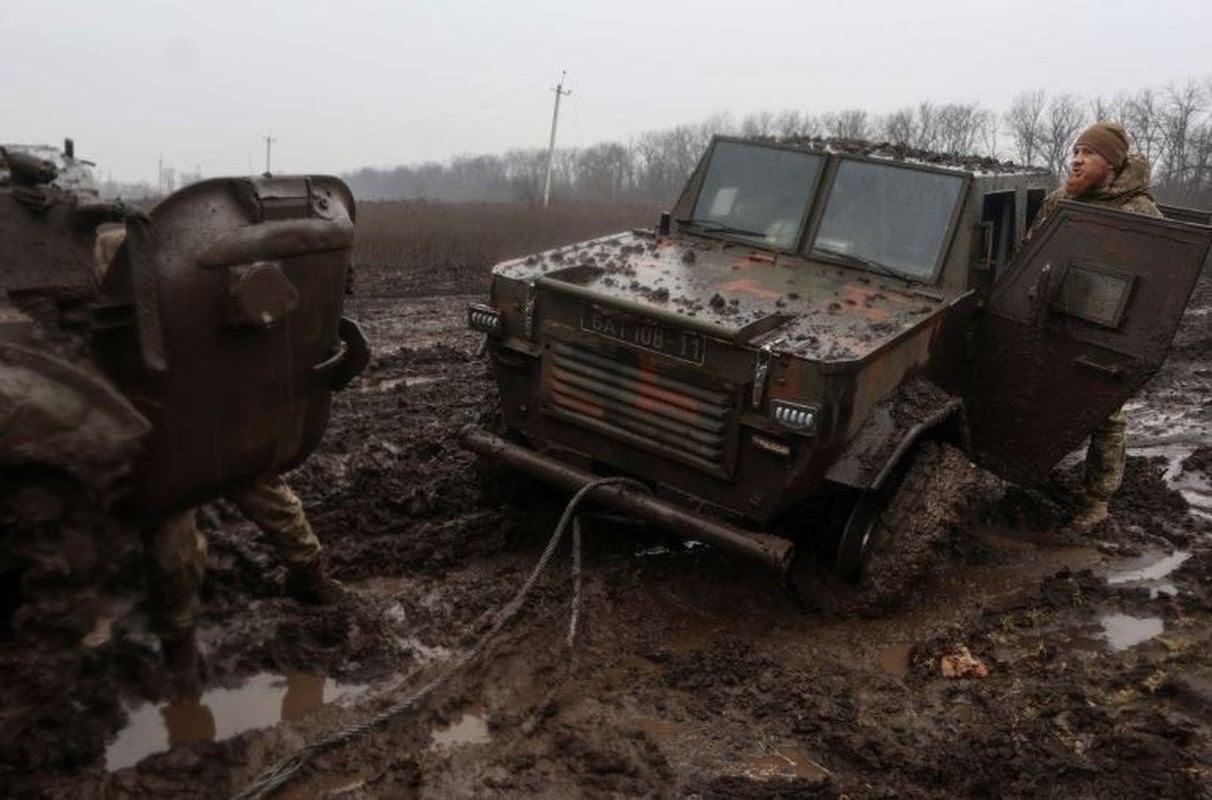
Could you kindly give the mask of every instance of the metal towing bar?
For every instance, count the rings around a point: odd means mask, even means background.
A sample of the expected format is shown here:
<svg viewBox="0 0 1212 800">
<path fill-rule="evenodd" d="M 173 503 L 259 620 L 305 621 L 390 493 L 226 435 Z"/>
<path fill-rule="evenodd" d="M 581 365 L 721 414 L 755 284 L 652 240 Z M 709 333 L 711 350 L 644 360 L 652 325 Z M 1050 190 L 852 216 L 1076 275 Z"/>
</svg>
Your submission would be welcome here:
<svg viewBox="0 0 1212 800">
<path fill-rule="evenodd" d="M 794 545 L 789 541 L 778 537 L 745 531 L 721 521 L 688 513 L 661 499 L 621 486 L 604 486 L 593 493 L 594 499 L 615 509 L 664 527 L 684 537 L 703 541 L 726 551 L 755 560 L 785 576 L 789 571 L 794 555 Z M 505 440 L 484 430 L 472 426 L 463 431 L 462 442 L 467 449 L 480 455 L 498 460 L 507 466 L 569 491 L 575 491 L 599 477 Z"/>
</svg>

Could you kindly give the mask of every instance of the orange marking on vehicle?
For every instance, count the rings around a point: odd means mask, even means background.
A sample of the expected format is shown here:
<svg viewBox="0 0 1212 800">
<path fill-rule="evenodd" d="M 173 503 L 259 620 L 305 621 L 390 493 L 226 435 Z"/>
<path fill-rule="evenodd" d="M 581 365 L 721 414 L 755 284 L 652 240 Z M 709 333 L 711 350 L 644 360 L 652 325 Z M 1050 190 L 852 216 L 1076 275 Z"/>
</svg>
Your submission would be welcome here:
<svg viewBox="0 0 1212 800">
<path fill-rule="evenodd" d="M 556 392 L 561 395 L 560 404 L 571 409 L 588 416 L 598 419 L 605 419 L 605 411 L 602 407 L 584 401 L 567 394 L 561 392 L 557 385 Z"/>
<path fill-rule="evenodd" d="M 637 389 L 636 396 L 636 406 L 648 411 L 657 411 L 662 405 L 675 407 L 691 411 L 695 411 L 697 407 L 694 399 L 678 393 L 651 384 L 645 383 L 642 390 Z"/>
<path fill-rule="evenodd" d="M 783 296 L 782 292 L 771 290 L 760 285 L 754 280 L 750 278 L 739 278 L 725 283 L 720 286 L 721 290 L 755 295 L 764 299 L 771 300 L 775 300 L 779 299 Z"/>
</svg>

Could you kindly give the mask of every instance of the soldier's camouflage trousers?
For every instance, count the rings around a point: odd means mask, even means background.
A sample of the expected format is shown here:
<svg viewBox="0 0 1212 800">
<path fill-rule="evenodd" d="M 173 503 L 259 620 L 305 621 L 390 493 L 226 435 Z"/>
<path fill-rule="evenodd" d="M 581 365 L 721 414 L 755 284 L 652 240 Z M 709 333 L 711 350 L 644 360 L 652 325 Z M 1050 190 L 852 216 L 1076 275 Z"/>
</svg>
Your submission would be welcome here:
<svg viewBox="0 0 1212 800">
<path fill-rule="evenodd" d="M 204 575 L 207 547 L 205 538 L 196 526 L 195 511 L 191 509 L 167 519 L 144 534 L 152 621 L 160 636 L 170 639 L 185 633 L 193 627 L 198 604 L 198 592 Z M 224 495 L 262 531 L 280 559 L 288 566 L 309 564 L 319 557 L 321 546 L 305 516 L 301 502 L 280 476 L 269 476 L 257 480 L 248 486 Z"/>
<path fill-rule="evenodd" d="M 1091 434 L 1086 457 L 1085 467 L 1084 488 L 1087 499 L 1094 502 L 1107 502 L 1121 486 L 1124 472 L 1126 453 L 1126 415 L 1121 407 L 1107 417 Z"/>
</svg>

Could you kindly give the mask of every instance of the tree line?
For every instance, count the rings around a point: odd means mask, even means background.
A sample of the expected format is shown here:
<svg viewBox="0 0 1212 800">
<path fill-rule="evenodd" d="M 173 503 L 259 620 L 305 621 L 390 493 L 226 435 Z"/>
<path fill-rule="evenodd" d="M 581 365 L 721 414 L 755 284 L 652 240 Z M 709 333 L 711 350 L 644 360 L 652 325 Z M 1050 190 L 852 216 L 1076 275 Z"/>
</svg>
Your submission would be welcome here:
<svg viewBox="0 0 1212 800">
<path fill-rule="evenodd" d="M 1212 208 L 1212 79 L 1089 98 L 1070 93 L 1050 94 L 1043 90 L 1023 91 L 1000 113 L 975 102 L 922 102 L 880 115 L 856 108 L 818 114 L 794 110 L 754 113 L 737 120 L 725 113 L 698 123 L 642 133 L 624 142 L 604 142 L 587 147 L 556 149 L 552 171 L 552 200 L 666 205 L 673 200 L 714 133 L 786 139 L 824 137 L 877 140 L 932 151 L 992 157 L 1045 168 L 1060 176 L 1066 172 L 1071 143 L 1085 126 L 1098 119 L 1119 120 L 1126 126 L 1135 146 L 1153 165 L 1155 186 L 1160 197 L 1170 203 Z M 483 201 L 537 203 L 541 198 L 547 151 L 539 148 L 511 150 L 499 155 L 458 156 L 445 163 L 430 162 L 385 169 L 366 168 L 343 175 L 358 197 L 366 199 L 423 199 L 448 202 Z"/>
</svg>

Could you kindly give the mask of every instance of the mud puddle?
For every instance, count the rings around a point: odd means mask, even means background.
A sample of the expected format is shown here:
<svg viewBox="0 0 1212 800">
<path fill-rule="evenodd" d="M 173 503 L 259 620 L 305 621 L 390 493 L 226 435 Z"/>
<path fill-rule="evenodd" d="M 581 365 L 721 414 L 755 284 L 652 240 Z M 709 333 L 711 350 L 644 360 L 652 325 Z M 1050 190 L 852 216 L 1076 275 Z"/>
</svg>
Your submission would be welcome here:
<svg viewBox="0 0 1212 800">
<path fill-rule="evenodd" d="M 1080 451 L 1059 468 L 1037 507 L 965 530 L 934 574 L 882 620 L 847 615 L 843 588 L 824 583 L 819 607 L 794 603 L 768 575 L 723 558 L 710 548 L 677 548 L 658 538 L 627 535 L 609 544 L 586 530 L 582 619 L 575 650 L 565 647 L 569 589 L 566 550 L 488 660 L 453 679 L 424 706 L 346 748 L 324 754 L 283 797 L 774 797 L 1206 797 L 1212 751 L 1208 698 L 1212 698 L 1212 539 L 1206 517 L 1212 472 L 1209 340 L 1205 316 L 1187 326 L 1186 344 L 1128 408 L 1133 457 L 1111 521 L 1085 540 L 1061 529 L 1064 514 L 1046 504 L 1080 481 Z M 360 382 L 338 396 L 322 450 L 290 477 L 332 559 L 334 576 L 352 586 L 374 613 L 322 613 L 283 601 L 252 604 L 273 618 L 246 625 L 249 601 L 277 597 L 264 552 L 241 530 L 214 530 L 207 610 L 223 650 L 240 659 L 214 665 L 229 686 L 242 674 L 288 670 L 354 675 L 376 687 L 399 676 L 398 668 L 437 665 L 459 651 L 482 615 L 508 602 L 550 533 L 556 513 L 505 509 L 482 498 L 471 480 L 471 459 L 457 447 L 458 432 L 493 402 L 487 366 L 471 357 L 479 338 L 465 329 L 465 297 L 400 297 L 397 272 L 383 271 L 383 295 L 355 294 L 350 309 L 372 340 L 375 358 Z M 101 756 L 124 716 L 119 697 L 162 697 L 156 654 L 121 621 L 99 625 L 86 669 L 0 649 L 0 794 L 27 797 L 228 796 L 299 744 L 366 718 L 377 706 L 370 693 L 304 713 L 304 721 L 281 726 L 285 677 L 260 686 L 264 725 L 216 745 L 194 744 L 111 773 Z M 940 675 L 940 658 L 962 646 L 989 669 L 987 677 Z M 161 750 L 169 745 L 162 704 L 130 711 L 148 716 L 141 738 Z M 210 694 L 203 698 L 215 739 L 235 732 Z M 18 664 L 29 664 L 22 684 L 11 678 Z M 1212 281 L 1205 279 L 1202 305 L 1212 302 Z"/>
<path fill-rule="evenodd" d="M 118 734 L 117 739 L 106 748 L 105 765 L 110 772 L 131 766 L 148 756 L 187 743 L 221 741 L 249 730 L 270 727 L 280 722 L 296 722 L 325 705 L 363 692 L 366 686 L 339 683 L 329 678 L 305 673 L 291 673 L 285 676 L 261 672 L 239 687 L 210 689 L 198 696 L 179 697 L 162 704 L 144 703 L 127 708 L 128 724 Z"/>
<path fill-rule="evenodd" d="M 803 749 L 796 745 L 762 743 L 761 754 L 747 758 L 741 764 L 741 775 L 751 780 L 762 782 L 778 779 L 795 778 L 815 783 L 825 781 L 829 774 L 826 769 L 810 758 Z"/>
<path fill-rule="evenodd" d="M 491 740 L 488 725 L 488 718 L 481 706 L 472 706 L 462 712 L 458 718 L 448 725 L 433 729 L 430 734 L 431 738 L 429 749 L 434 750 L 479 744 L 488 744 Z"/>
<path fill-rule="evenodd" d="M 1163 620 L 1159 617 L 1140 617 L 1124 614 L 1108 614 L 1101 619 L 1102 633 L 1112 651 L 1124 651 L 1162 634 L 1165 630 Z"/>
<path fill-rule="evenodd" d="M 1207 520 L 1212 520 L 1212 484 L 1204 474 L 1185 470 L 1182 463 L 1190 457 L 1199 445 L 1212 439 L 1212 428 L 1204 425 L 1193 428 L 1182 428 L 1158 439 L 1153 443 L 1142 446 L 1129 447 L 1130 454 L 1148 457 L 1160 457 L 1165 459 L 1166 465 L 1162 478 L 1169 487 L 1178 492 L 1189 505 L 1192 515 Z"/>
<path fill-rule="evenodd" d="M 1119 560 L 1105 575 L 1108 585 L 1138 587 L 1149 589 L 1151 599 L 1163 595 L 1173 596 L 1179 592 L 1176 586 L 1169 578 L 1178 568 L 1191 558 L 1192 553 L 1184 550 L 1177 550 L 1171 553 L 1155 552 L 1131 559 Z"/>
</svg>

